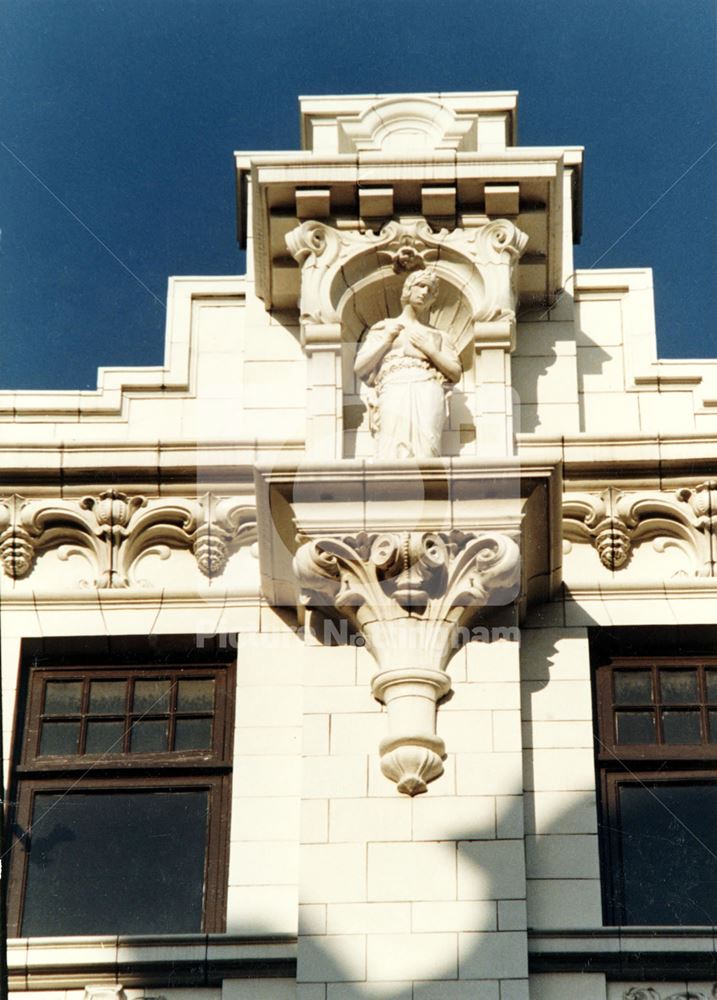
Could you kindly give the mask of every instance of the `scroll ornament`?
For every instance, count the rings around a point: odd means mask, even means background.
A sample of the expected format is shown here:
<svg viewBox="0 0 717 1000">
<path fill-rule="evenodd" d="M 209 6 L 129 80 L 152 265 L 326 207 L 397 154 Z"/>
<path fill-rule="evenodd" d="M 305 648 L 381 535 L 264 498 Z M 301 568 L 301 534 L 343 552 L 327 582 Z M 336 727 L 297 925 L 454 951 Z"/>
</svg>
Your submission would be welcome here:
<svg viewBox="0 0 717 1000">
<path fill-rule="evenodd" d="M 51 549 L 57 549 L 59 558 L 65 560 L 74 554 L 81 554 L 94 569 L 95 579 L 83 585 L 103 589 L 114 589 L 146 584 L 136 579 L 132 570 L 140 556 L 154 552 L 165 558 L 172 549 L 190 549 L 194 552 L 200 572 L 209 577 L 220 575 L 234 546 L 252 543 L 256 538 L 254 510 L 235 498 L 218 498 L 209 493 L 196 499 L 165 500 L 138 495 L 132 496 L 112 489 L 76 500 L 31 500 L 16 494 L 0 500 L 0 562 L 6 576 L 18 581 L 29 576 L 39 555 Z"/>
<path fill-rule="evenodd" d="M 713 576 L 710 537 L 717 527 L 717 483 L 708 482 L 691 489 L 681 489 L 675 492 L 640 491 L 627 493 L 613 487 L 598 493 L 576 493 L 567 495 L 563 504 L 563 535 L 566 542 L 589 542 L 595 549 L 603 566 L 610 571 L 618 571 L 628 566 L 634 550 L 640 545 L 651 541 L 659 552 L 671 546 L 681 549 L 693 563 L 695 576 Z"/>
<path fill-rule="evenodd" d="M 635 986 L 631 987 L 623 993 L 623 1000 L 715 1000 L 717 997 L 717 983 L 714 983 L 703 991 L 687 990 L 676 993 L 666 994 L 664 996 L 654 988 L 650 986 Z"/>
<path fill-rule="evenodd" d="M 460 643 L 460 629 L 471 623 L 488 604 L 509 604 L 517 597 L 520 581 L 520 552 L 513 536 L 497 532 L 469 533 L 412 532 L 362 533 L 348 537 L 327 536 L 304 541 L 294 557 L 294 569 L 302 588 L 303 604 L 336 609 L 356 626 L 379 668 L 372 681 L 372 695 L 387 706 L 389 734 L 379 743 L 382 773 L 397 783 L 399 791 L 411 795 L 426 791 L 427 783 L 442 774 L 445 747 L 435 728 L 436 703 L 451 690 L 445 667 Z"/>
<path fill-rule="evenodd" d="M 391 220 L 378 233 L 342 231 L 315 220 L 305 221 L 286 235 L 287 249 L 301 267 L 300 313 L 303 327 L 313 324 L 339 325 L 349 289 L 367 281 L 426 267 L 431 264 L 440 268 L 442 278 L 450 276 L 467 300 L 473 322 L 485 322 L 514 315 L 517 294 L 515 267 L 527 244 L 527 236 L 508 219 L 496 219 L 472 228 L 434 231 L 425 220 L 403 223 Z"/>
</svg>

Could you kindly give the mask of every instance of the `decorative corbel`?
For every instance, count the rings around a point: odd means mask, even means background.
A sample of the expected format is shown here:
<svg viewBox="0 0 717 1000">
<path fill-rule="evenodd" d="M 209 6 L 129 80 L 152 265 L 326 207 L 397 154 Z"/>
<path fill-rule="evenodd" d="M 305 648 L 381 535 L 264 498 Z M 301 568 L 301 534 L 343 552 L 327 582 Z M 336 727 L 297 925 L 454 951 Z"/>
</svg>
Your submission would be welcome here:
<svg viewBox="0 0 717 1000">
<path fill-rule="evenodd" d="M 294 559 L 294 570 L 302 586 L 302 602 L 307 605 L 330 605 L 350 620 L 360 632 L 379 669 L 371 681 L 373 695 L 387 707 L 389 732 L 379 745 L 382 773 L 397 783 L 398 791 L 411 795 L 426 791 L 427 784 L 443 773 L 444 743 L 435 731 L 436 703 L 450 691 L 450 681 L 444 668 L 460 644 L 461 629 L 469 625 L 488 604 L 511 604 L 520 585 L 520 552 L 513 536 L 496 532 L 466 533 L 425 533 L 414 531 L 317 538 L 302 543 Z"/>
</svg>

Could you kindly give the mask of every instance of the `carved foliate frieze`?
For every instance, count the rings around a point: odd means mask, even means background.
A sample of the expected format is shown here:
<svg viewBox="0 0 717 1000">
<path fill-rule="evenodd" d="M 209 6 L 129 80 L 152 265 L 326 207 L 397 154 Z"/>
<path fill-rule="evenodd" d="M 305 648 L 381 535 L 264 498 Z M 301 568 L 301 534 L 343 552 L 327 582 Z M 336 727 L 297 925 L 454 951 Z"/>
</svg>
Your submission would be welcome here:
<svg viewBox="0 0 717 1000">
<path fill-rule="evenodd" d="M 671 547 L 679 548 L 692 566 L 692 576 L 713 576 L 712 539 L 717 521 L 711 505 L 717 494 L 713 494 L 714 484 L 705 483 L 692 490 L 624 492 L 612 487 L 598 493 L 576 493 L 566 495 L 563 504 L 563 537 L 567 544 L 588 542 L 594 547 L 603 566 L 610 571 L 619 571 L 628 566 L 637 547 L 650 542 L 658 553 Z"/>
<path fill-rule="evenodd" d="M 209 578 L 220 576 L 223 572 L 234 547 L 243 544 L 253 544 L 256 540 L 256 514 L 254 509 L 231 498 L 218 498 L 211 494 L 206 494 L 201 501 L 201 512 L 192 547 L 199 568 L 203 575 Z"/>
<path fill-rule="evenodd" d="M 235 546 L 252 543 L 256 538 L 254 509 L 235 498 L 218 498 L 211 494 L 195 499 L 163 499 L 129 495 L 117 490 L 108 490 L 76 500 L 34 500 L 15 495 L 0 500 L 0 559 L 5 575 L 19 581 L 31 574 L 37 556 L 51 549 L 57 550 L 59 560 L 66 561 L 73 555 L 81 555 L 92 568 L 92 579 L 77 581 L 82 586 L 101 589 L 151 585 L 150 581 L 136 579 L 133 569 L 139 558 L 153 553 L 167 559 L 172 549 L 190 549 L 195 555 L 199 569 L 205 576 L 212 577 L 222 573 Z"/>
<path fill-rule="evenodd" d="M 412 795 L 425 791 L 428 782 L 442 774 L 445 748 L 435 729 L 435 704 L 451 690 L 445 666 L 459 645 L 459 629 L 473 621 L 488 604 L 509 604 L 516 598 L 520 582 L 520 553 L 515 538 L 506 533 L 421 532 L 407 531 L 337 537 L 327 536 L 304 541 L 294 557 L 294 570 L 302 587 L 302 600 L 306 605 L 334 608 L 355 624 L 379 668 L 372 680 L 372 694 L 388 708 L 390 734 L 379 745 L 382 773 L 397 783 L 399 791 Z"/>
<path fill-rule="evenodd" d="M 623 993 L 623 1000 L 715 1000 L 717 996 L 717 983 L 706 986 L 704 990 L 686 990 L 671 994 L 666 991 L 658 990 L 651 986 L 644 985 L 631 987 Z"/>
<path fill-rule="evenodd" d="M 717 480 L 708 480 L 691 489 L 684 488 L 677 491 L 677 498 L 682 501 L 688 503 L 694 515 L 696 527 L 701 531 L 706 532 L 717 533 Z"/>
</svg>

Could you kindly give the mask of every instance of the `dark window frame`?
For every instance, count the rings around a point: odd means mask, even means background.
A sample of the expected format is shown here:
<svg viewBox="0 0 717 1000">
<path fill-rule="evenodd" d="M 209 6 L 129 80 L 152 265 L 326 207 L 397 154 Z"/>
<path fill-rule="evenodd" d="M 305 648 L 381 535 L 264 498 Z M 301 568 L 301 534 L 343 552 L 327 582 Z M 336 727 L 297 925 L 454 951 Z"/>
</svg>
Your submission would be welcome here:
<svg viewBox="0 0 717 1000">
<path fill-rule="evenodd" d="M 620 788 L 625 787 L 643 787 L 658 784 L 717 783 L 717 741 L 710 741 L 709 712 L 717 708 L 717 701 L 707 699 L 706 670 L 717 670 L 717 657 L 699 654 L 672 656 L 667 652 L 660 655 L 621 655 L 612 652 L 600 655 L 596 666 L 594 692 L 596 719 L 596 764 L 598 773 L 599 819 L 604 924 L 629 926 L 625 906 L 625 885 L 622 846 L 623 827 L 620 809 Z M 700 740 L 688 743 L 665 743 L 660 714 L 665 709 L 700 711 Z M 651 742 L 618 743 L 617 736 L 616 712 L 619 708 L 654 713 L 655 740 Z M 669 669 L 697 670 L 699 701 L 663 700 L 657 679 L 658 671 Z M 619 671 L 642 671 L 651 670 L 651 698 L 643 703 L 618 703 L 614 696 L 614 674 Z"/>
<path fill-rule="evenodd" d="M 122 792 L 193 789 L 207 791 L 209 806 L 204 872 L 202 933 L 222 933 L 225 929 L 228 876 L 232 762 L 234 726 L 235 653 L 212 645 L 197 653 L 195 636 L 187 637 L 160 637 L 160 641 L 134 637 L 125 647 L 120 636 L 113 641 L 109 656 L 88 654 L 84 643 L 81 656 L 68 651 L 69 642 L 60 656 L 50 640 L 49 655 L 38 656 L 36 642 L 24 646 L 14 730 L 15 755 L 11 774 L 7 822 L 10 853 L 7 882 L 9 936 L 21 936 L 29 853 L 23 846 L 23 832 L 29 830 L 36 794 L 44 792 Z M 45 680 L 83 679 L 89 689 L 90 680 L 129 678 L 215 679 L 212 744 L 209 750 L 166 750 L 139 753 L 125 750 L 107 755 L 86 754 L 39 756 L 39 724 L 42 713 Z"/>
</svg>

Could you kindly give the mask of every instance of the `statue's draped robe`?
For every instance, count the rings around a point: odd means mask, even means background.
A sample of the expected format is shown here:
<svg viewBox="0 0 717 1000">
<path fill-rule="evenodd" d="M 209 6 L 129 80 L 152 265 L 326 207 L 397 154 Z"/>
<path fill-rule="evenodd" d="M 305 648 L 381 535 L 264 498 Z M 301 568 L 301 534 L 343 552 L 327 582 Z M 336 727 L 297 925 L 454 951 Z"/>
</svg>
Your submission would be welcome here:
<svg viewBox="0 0 717 1000">
<path fill-rule="evenodd" d="M 447 379 L 423 353 L 409 342 L 408 330 L 403 330 L 366 380 L 375 389 L 376 397 L 373 425 L 376 430 L 376 459 L 383 460 L 438 457 L 441 453 L 441 437 L 445 420 Z M 386 322 L 382 321 L 370 328 L 355 360 L 359 365 L 363 354 L 370 354 L 376 349 L 377 343 L 385 337 Z M 436 348 L 453 351 L 440 331 L 421 325 L 421 330 L 433 339 Z"/>
</svg>

